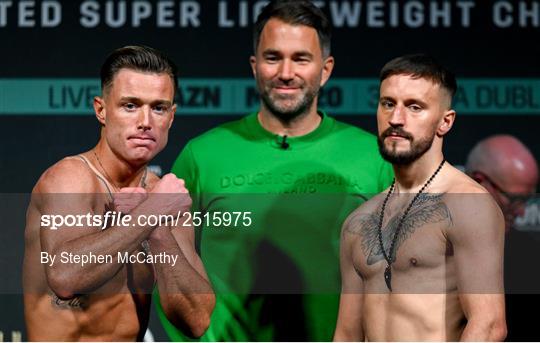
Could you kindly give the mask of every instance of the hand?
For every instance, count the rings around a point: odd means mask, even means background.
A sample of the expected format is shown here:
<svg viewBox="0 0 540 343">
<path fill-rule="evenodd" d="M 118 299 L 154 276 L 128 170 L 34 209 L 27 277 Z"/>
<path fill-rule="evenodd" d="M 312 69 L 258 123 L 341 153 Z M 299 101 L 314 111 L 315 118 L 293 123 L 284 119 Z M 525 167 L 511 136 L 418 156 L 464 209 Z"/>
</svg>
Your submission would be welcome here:
<svg viewBox="0 0 540 343">
<path fill-rule="evenodd" d="M 133 209 L 146 200 L 148 196 L 146 190 L 140 187 L 127 187 L 120 189 L 120 192 L 113 195 L 113 200 L 114 210 L 121 213 L 126 214 L 130 213 Z"/>
<path fill-rule="evenodd" d="M 180 212 L 190 211 L 192 200 L 187 189 L 186 189 L 184 180 L 177 178 L 174 174 L 168 173 L 160 181 L 159 180 L 151 191 L 154 201 L 157 201 L 159 206 L 159 214 L 165 214 L 176 215 Z"/>
</svg>

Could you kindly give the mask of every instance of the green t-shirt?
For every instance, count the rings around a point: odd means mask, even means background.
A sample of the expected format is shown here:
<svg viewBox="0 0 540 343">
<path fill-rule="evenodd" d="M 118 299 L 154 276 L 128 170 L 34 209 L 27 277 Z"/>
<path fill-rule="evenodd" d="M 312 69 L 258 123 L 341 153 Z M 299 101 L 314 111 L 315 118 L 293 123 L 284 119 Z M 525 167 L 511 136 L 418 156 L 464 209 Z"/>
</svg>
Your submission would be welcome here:
<svg viewBox="0 0 540 343">
<path fill-rule="evenodd" d="M 216 293 L 217 301 L 210 327 L 201 341 L 252 341 L 293 340 L 324 341 L 331 340 L 336 322 L 340 289 L 339 256 L 339 242 L 341 226 L 348 214 L 370 197 L 388 187 L 392 179 L 392 169 L 380 156 L 374 136 L 358 128 L 339 122 L 321 112 L 322 120 L 318 128 L 305 136 L 286 138 L 287 148 L 282 145 L 283 138 L 265 130 L 259 123 L 256 114 L 220 126 L 190 141 L 173 164 L 172 172 L 184 180 L 194 200 L 192 211 L 201 211 L 202 225 L 196 229 L 201 257 Z M 157 301 L 159 315 L 166 330 L 172 340 L 187 340 L 184 336 L 167 321 Z M 225 225 L 223 220 L 230 218 L 238 225 Z M 222 221 L 213 221 L 215 212 Z"/>
</svg>

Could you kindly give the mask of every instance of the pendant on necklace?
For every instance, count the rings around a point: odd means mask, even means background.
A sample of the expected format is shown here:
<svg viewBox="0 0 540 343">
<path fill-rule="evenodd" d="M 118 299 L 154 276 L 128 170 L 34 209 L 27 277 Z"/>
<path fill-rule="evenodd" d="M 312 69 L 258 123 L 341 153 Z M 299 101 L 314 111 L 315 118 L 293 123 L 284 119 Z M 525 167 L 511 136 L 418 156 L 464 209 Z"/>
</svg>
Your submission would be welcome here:
<svg viewBox="0 0 540 343">
<path fill-rule="evenodd" d="M 391 281 L 392 276 L 391 273 L 391 265 L 387 265 L 387 266 L 384 272 L 384 279 L 388 289 L 392 292 Z"/>
</svg>

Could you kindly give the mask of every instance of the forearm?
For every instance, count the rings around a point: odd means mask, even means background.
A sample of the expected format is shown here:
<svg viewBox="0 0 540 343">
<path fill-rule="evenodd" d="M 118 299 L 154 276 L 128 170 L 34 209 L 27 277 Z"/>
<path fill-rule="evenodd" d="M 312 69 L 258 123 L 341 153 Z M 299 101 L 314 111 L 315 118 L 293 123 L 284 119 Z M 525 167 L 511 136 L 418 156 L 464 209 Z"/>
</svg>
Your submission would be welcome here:
<svg viewBox="0 0 540 343">
<path fill-rule="evenodd" d="M 504 319 L 496 318 L 488 318 L 474 319 L 475 318 L 468 320 L 461 337 L 459 341 L 504 341 L 506 334 L 506 324 Z"/>
<path fill-rule="evenodd" d="M 77 294 L 84 294 L 94 291 L 116 275 L 125 264 L 118 258 L 119 254 L 130 253 L 138 249 L 143 241 L 150 235 L 154 228 L 149 226 L 138 226 L 137 217 L 139 212 L 133 214 L 126 226 L 115 226 L 102 230 L 91 228 L 64 228 L 57 231 L 49 232 L 48 235 L 61 234 L 60 230 L 92 230 L 93 233 L 81 236 L 56 244 L 49 252 L 51 256 L 55 258 L 54 263 L 47 264 L 46 270 L 49 286 L 60 298 L 70 298 Z"/>
<path fill-rule="evenodd" d="M 338 327 L 335 332 L 333 337 L 333 341 L 336 342 L 360 342 L 365 340 L 363 333 L 357 332 L 348 331 Z"/>
<path fill-rule="evenodd" d="M 189 262 L 175 240 L 169 229 L 159 227 L 149 240 L 151 253 L 155 255 L 163 253 L 177 258 L 175 263 L 154 263 L 161 304 L 168 319 L 176 326 L 181 329 L 188 335 L 194 337 L 201 337 L 209 326 L 211 314 L 215 305 L 215 297 L 210 284 Z"/>
<path fill-rule="evenodd" d="M 340 306 L 337 321 L 336 328 L 333 339 L 335 341 L 364 341 L 365 339 L 362 320 L 362 296 L 360 288 L 355 290 L 344 287 L 340 298 Z M 346 292 L 356 292 L 354 293 L 344 293 Z"/>
</svg>

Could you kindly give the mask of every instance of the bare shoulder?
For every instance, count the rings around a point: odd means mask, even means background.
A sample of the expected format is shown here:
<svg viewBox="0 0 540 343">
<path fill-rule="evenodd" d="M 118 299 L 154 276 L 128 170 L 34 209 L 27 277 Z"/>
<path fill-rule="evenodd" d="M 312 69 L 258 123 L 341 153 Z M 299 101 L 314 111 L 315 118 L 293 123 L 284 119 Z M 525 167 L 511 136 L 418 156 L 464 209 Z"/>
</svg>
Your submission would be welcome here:
<svg viewBox="0 0 540 343">
<path fill-rule="evenodd" d="M 97 180 L 94 174 L 88 167 L 85 162 L 78 158 L 74 157 L 66 157 L 48 168 L 40 177 L 33 189 L 33 193 L 87 193 L 98 192 Z"/>
<path fill-rule="evenodd" d="M 465 194 L 465 193 L 472 194 L 484 194 L 488 193 L 487 190 L 467 175 L 458 169 L 448 163 L 444 177 L 445 181 L 445 188 L 444 193 L 448 193 L 450 194 L 454 193 Z"/>
<path fill-rule="evenodd" d="M 472 204 L 476 204 L 483 207 L 498 207 L 489 192 L 483 187 L 467 175 L 453 166 L 449 165 L 449 167 L 445 174 L 443 189 L 441 193 L 445 193 L 445 198 L 450 204 L 459 205 L 459 207 L 467 206 Z M 477 206 L 472 206 L 473 208 Z"/>
<path fill-rule="evenodd" d="M 485 227 L 490 230 L 500 231 L 500 227 L 504 227 L 504 217 L 500 208 L 487 190 L 457 168 L 451 167 L 446 180 L 448 187 L 444 195 L 444 201 L 452 215 L 453 227 L 463 229 L 473 229 L 478 232 L 478 227 Z"/>
<path fill-rule="evenodd" d="M 48 168 L 40 177 L 33 189 L 31 199 L 27 213 L 27 236 L 37 231 L 31 229 L 38 227 L 36 224 L 39 214 L 47 212 L 59 214 L 77 207 L 92 208 L 98 198 L 88 195 L 92 193 L 96 194 L 99 193 L 99 188 L 98 181 L 96 177 L 83 160 L 75 157 L 66 157 Z"/>
</svg>

